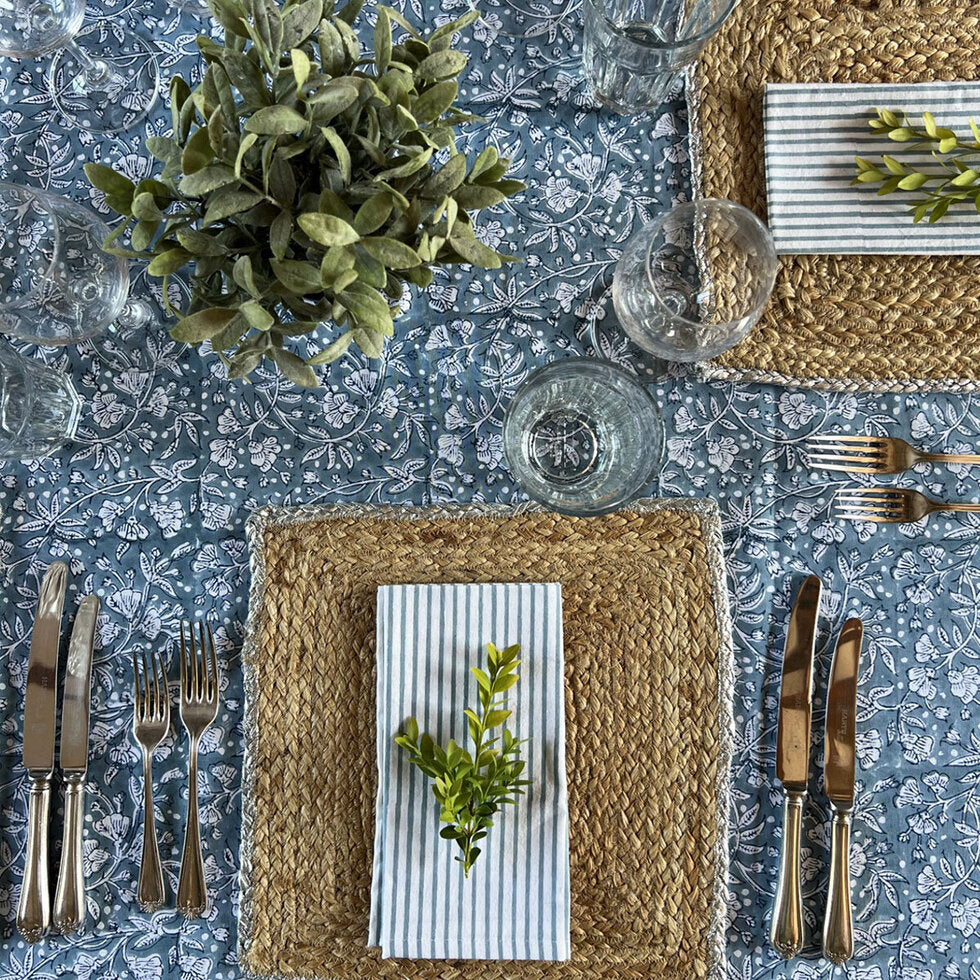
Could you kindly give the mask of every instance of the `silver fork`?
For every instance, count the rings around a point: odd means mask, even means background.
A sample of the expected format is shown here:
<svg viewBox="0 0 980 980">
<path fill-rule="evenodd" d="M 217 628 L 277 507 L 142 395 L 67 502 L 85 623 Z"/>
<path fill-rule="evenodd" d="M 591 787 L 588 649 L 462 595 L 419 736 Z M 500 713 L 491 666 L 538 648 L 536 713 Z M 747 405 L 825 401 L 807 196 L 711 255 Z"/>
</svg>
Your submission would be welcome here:
<svg viewBox="0 0 980 980">
<path fill-rule="evenodd" d="M 809 437 L 806 455 L 811 468 L 848 472 L 878 474 L 894 474 L 903 472 L 920 462 L 955 464 L 980 464 L 980 455 L 921 452 L 902 439 L 894 437 L 829 434 L 820 434 Z"/>
<path fill-rule="evenodd" d="M 932 513 L 938 511 L 980 512 L 980 503 L 947 503 L 933 500 L 914 490 L 894 488 L 853 488 L 838 490 L 835 499 L 836 504 L 835 517 L 839 519 L 888 523 L 911 523 L 920 521 Z"/>
<path fill-rule="evenodd" d="M 138 903 L 142 911 L 152 913 L 165 903 L 166 893 L 156 834 L 152 784 L 152 753 L 168 732 L 170 724 L 169 698 L 164 665 L 160 654 L 152 654 L 150 660 L 152 664 L 152 684 L 145 651 L 141 655 L 143 685 L 135 652 L 132 656 L 134 679 L 134 709 L 133 734 L 142 751 L 144 782 L 144 834 L 137 894 Z"/>
<path fill-rule="evenodd" d="M 185 635 L 185 624 L 182 622 L 180 644 L 181 682 L 180 716 L 189 737 L 189 807 L 182 854 L 176 907 L 186 917 L 193 918 L 204 913 L 207 906 L 207 893 L 200 837 L 198 802 L 198 750 L 201 736 L 214 721 L 218 708 L 218 666 L 211 626 L 200 623 L 197 644 L 193 624 L 187 624 L 188 641 Z"/>
</svg>

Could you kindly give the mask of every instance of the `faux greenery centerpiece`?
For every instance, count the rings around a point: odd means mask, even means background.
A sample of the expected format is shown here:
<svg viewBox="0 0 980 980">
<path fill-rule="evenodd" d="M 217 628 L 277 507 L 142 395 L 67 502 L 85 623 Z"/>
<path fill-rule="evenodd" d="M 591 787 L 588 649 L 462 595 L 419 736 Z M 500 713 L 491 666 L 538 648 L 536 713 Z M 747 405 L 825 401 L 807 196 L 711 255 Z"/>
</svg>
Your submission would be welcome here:
<svg viewBox="0 0 980 980">
<path fill-rule="evenodd" d="M 490 737 L 490 730 L 503 726 L 513 712 L 502 708 L 504 693 L 517 684 L 520 645 L 513 645 L 501 651 L 488 643 L 487 670 L 472 668 L 479 690 L 479 708 L 464 710 L 469 736 L 473 743 L 472 754 L 450 739 L 445 749 L 437 745 L 429 734 L 420 735 L 416 718 L 409 718 L 394 741 L 407 752 L 412 763 L 433 780 L 433 793 L 440 806 L 440 821 L 447 825 L 439 832 L 442 838 L 455 841 L 463 853 L 454 859 L 461 863 L 466 878 L 482 850 L 477 846 L 493 825 L 493 816 L 505 805 L 515 805 L 530 781 L 520 777 L 525 765 L 520 756 L 520 747 L 528 740 L 517 740 L 506 726 L 499 737 Z"/>
<path fill-rule="evenodd" d="M 164 165 L 159 177 L 136 183 L 97 163 L 84 167 L 91 184 L 105 192 L 108 205 L 125 218 L 106 247 L 129 257 L 150 257 L 149 272 L 164 279 L 192 263 L 192 297 L 171 334 L 195 345 L 209 339 L 233 378 L 244 378 L 266 357 L 297 385 L 316 386 L 314 367 L 337 359 L 353 342 L 370 357 L 379 356 L 407 284 L 428 286 L 433 266 L 466 263 L 493 269 L 512 259 L 481 243 L 474 232 L 473 214 L 524 189 L 523 183 L 505 178 L 509 163 L 488 146 L 470 163 L 455 147 L 456 128 L 475 119 L 454 105 L 466 56 L 452 47 L 453 35 L 478 17 L 475 11 L 422 37 L 398 12 L 378 6 L 371 57 L 366 57 L 354 25 L 364 0 L 351 0 L 337 13 L 329 0 L 210 0 L 212 12 L 225 31 L 224 44 L 203 36 L 196 39 L 207 68 L 194 90 L 179 75 L 170 82 L 173 137 L 149 137 L 146 149 Z M 284 348 L 289 339 L 322 332 L 329 335 L 322 350 L 306 359 Z M 113 245 L 129 228 L 131 248 Z"/>
<path fill-rule="evenodd" d="M 909 151 L 919 151 L 929 147 L 938 166 L 931 170 L 920 170 L 889 155 L 883 155 L 880 165 L 860 157 L 856 158 L 857 174 L 853 182 L 877 186 L 879 196 L 901 191 L 916 192 L 917 196 L 909 202 L 909 212 L 916 224 L 927 216 L 930 224 L 942 219 L 952 205 L 968 202 L 980 213 L 980 127 L 971 119 L 972 140 L 959 137 L 954 131 L 939 126 L 930 112 L 923 113 L 923 124 L 921 129 L 912 123 L 905 112 L 878 109 L 875 117 L 868 122 L 873 132 L 883 134 Z"/>
</svg>

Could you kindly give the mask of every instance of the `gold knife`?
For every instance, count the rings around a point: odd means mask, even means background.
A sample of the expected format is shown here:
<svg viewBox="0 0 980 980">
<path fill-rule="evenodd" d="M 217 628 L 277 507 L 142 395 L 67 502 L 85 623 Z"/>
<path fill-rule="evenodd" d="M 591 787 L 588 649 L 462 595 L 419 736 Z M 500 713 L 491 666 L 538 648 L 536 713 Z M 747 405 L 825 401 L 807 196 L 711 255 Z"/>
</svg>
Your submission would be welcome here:
<svg viewBox="0 0 980 980">
<path fill-rule="evenodd" d="M 31 780 L 29 804 L 27 853 L 17 912 L 17 929 L 27 942 L 34 943 L 42 938 L 50 925 L 50 906 L 48 872 L 48 820 L 50 808 L 51 784 L 54 766 L 57 701 L 57 670 L 62 612 L 67 580 L 67 566 L 62 562 L 54 562 L 49 567 L 42 581 L 30 648 L 24 722 L 23 763 Z"/>
<path fill-rule="evenodd" d="M 790 618 L 783 663 L 778 721 L 776 774 L 784 792 L 783 831 L 779 875 L 770 932 L 771 944 L 783 957 L 789 959 L 801 950 L 804 940 L 800 868 L 803 806 L 807 795 L 809 759 L 813 664 L 816 626 L 821 592 L 821 579 L 812 575 L 806 579 L 798 592 Z"/>
<path fill-rule="evenodd" d="M 84 807 L 84 782 L 87 770 L 92 655 L 100 603 L 97 597 L 89 595 L 81 599 L 70 639 L 63 700 L 59 762 L 65 785 L 63 843 L 53 910 L 53 925 L 64 936 L 80 930 L 85 918 L 84 885 L 82 858 Z"/>
<path fill-rule="evenodd" d="M 856 741 L 855 721 L 859 662 L 863 638 L 862 620 L 854 618 L 847 621 L 842 627 L 832 663 L 826 715 L 824 784 L 833 815 L 832 826 L 829 890 L 823 929 L 824 956 L 835 965 L 841 965 L 853 956 L 852 914 L 850 893 L 849 852 L 850 826 L 854 800 Z"/>
</svg>

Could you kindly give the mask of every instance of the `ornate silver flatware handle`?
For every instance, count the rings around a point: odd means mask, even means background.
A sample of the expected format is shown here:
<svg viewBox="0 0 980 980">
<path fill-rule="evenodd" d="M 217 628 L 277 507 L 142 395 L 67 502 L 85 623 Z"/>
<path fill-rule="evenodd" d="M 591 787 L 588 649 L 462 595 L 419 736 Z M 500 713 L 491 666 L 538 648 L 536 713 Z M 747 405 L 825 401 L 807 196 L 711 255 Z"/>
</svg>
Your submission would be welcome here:
<svg viewBox="0 0 980 980">
<path fill-rule="evenodd" d="M 165 887 L 156 834 L 152 789 L 152 770 L 151 753 L 144 748 L 143 753 L 144 783 L 144 834 L 137 897 L 138 903 L 142 911 L 149 913 L 156 911 L 165 903 L 166 897 Z"/>
<path fill-rule="evenodd" d="M 84 807 L 84 777 L 80 775 L 66 776 L 65 793 L 65 813 L 62 851 L 53 911 L 53 923 L 56 930 L 65 936 L 81 930 L 85 919 L 84 881 L 82 858 Z"/>
<path fill-rule="evenodd" d="M 190 748 L 189 775 L 189 800 L 188 815 L 182 854 L 177 899 L 177 909 L 188 918 L 194 918 L 204 913 L 207 906 L 207 893 L 200 837 L 198 802 L 198 740 L 192 738 Z"/>
<path fill-rule="evenodd" d="M 832 803 L 833 815 L 831 842 L 830 873 L 828 899 L 825 915 L 823 935 L 824 956 L 835 965 L 841 965 L 853 956 L 853 940 L 849 866 L 849 841 L 851 817 L 851 808 L 835 807 Z"/>
<path fill-rule="evenodd" d="M 789 959 L 801 951 L 804 941 L 801 878 L 800 874 L 801 856 L 802 814 L 807 792 L 784 790 L 785 796 L 784 805 L 783 834 L 779 874 L 770 933 L 770 939 L 773 946 L 784 958 Z"/>
<path fill-rule="evenodd" d="M 18 906 L 17 919 L 17 928 L 23 938 L 30 943 L 38 942 L 48 930 L 50 923 L 50 904 L 48 874 L 48 823 L 52 782 L 50 774 L 32 776 L 29 798 L 28 839 L 25 869 Z"/>
</svg>

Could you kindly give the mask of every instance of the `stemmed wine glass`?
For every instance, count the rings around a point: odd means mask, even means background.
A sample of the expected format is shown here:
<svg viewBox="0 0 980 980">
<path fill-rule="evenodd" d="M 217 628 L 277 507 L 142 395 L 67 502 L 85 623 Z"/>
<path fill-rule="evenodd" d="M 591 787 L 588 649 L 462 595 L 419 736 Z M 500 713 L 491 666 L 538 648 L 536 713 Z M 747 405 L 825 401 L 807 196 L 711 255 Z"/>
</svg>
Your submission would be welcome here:
<svg viewBox="0 0 980 980">
<path fill-rule="evenodd" d="M 136 35 L 101 21 L 82 31 L 86 0 L 0 0 L 0 57 L 34 58 L 55 54 L 46 74 L 51 95 L 60 111 L 80 127 L 97 132 L 121 132 L 147 114 L 156 99 L 159 76 L 156 58 L 148 42 Z"/>
<path fill-rule="evenodd" d="M 98 338 L 95 348 L 101 359 L 118 371 L 148 371 L 153 365 L 146 337 L 163 326 L 157 310 L 149 301 L 129 297 L 129 274 L 125 259 L 104 252 L 101 247 L 110 230 L 94 212 L 73 201 L 41 190 L 10 183 L 0 183 L 0 332 L 24 341 L 44 346 L 62 346 Z"/>
</svg>

